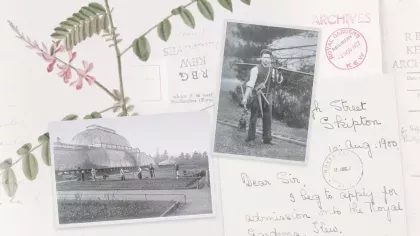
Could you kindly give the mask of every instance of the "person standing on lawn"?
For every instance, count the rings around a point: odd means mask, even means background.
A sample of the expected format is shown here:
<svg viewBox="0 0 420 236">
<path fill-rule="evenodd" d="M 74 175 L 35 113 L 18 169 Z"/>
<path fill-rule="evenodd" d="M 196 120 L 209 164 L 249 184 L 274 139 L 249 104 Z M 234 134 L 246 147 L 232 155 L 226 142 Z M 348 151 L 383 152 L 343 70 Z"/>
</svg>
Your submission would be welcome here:
<svg viewBox="0 0 420 236">
<path fill-rule="evenodd" d="M 282 83 L 283 79 L 282 75 L 278 71 L 277 69 L 272 67 L 272 51 L 265 49 L 261 51 L 261 64 L 258 65 L 252 68 L 250 72 L 250 77 L 246 84 L 246 90 L 241 103 L 246 106 L 248 102 L 248 98 L 251 97 L 251 111 L 250 122 L 246 142 L 251 142 L 255 141 L 256 131 L 256 124 L 259 117 L 261 116 L 263 121 L 263 142 L 267 144 L 272 144 L 271 125 L 272 127 L 272 112 L 273 96 L 276 89 L 276 84 Z"/>
<path fill-rule="evenodd" d="M 176 175 L 176 179 L 180 178 L 179 177 L 179 166 L 176 162 L 175 167 Z"/>
<path fill-rule="evenodd" d="M 142 179 L 142 169 L 140 165 L 138 168 L 138 178 L 141 179 Z"/>
<path fill-rule="evenodd" d="M 154 168 L 152 164 L 150 163 L 149 169 L 150 173 L 150 177 L 152 178 L 155 177 L 154 172 Z"/>
<path fill-rule="evenodd" d="M 92 177 L 95 182 L 96 180 L 96 171 L 93 167 L 91 170 Z"/>
<path fill-rule="evenodd" d="M 125 174 L 123 168 L 121 168 L 120 171 L 121 176 L 121 180 L 125 180 Z"/>
</svg>

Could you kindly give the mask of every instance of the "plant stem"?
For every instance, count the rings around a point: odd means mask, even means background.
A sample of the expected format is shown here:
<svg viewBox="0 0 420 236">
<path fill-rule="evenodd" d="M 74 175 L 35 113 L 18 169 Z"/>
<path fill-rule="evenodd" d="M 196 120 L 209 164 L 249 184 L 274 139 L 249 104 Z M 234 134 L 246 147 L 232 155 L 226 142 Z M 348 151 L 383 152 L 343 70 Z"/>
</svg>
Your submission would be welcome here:
<svg viewBox="0 0 420 236">
<path fill-rule="evenodd" d="M 38 46 L 35 41 L 35 45 L 28 37 L 25 38 L 24 34 L 18 30 L 17 26 L 16 26 L 10 21 L 8 21 L 10 26 L 17 35 L 17 37 L 27 43 L 30 47 L 35 48 L 36 48 L 42 52 L 43 53 L 50 54 L 47 52 L 45 52 L 41 49 Z M 96 81 L 94 83 L 103 90 L 109 95 L 116 101 L 119 101 L 119 99 L 100 83 Z M 55 55 L 52 55 L 55 59 L 66 65 L 71 66 L 69 67 L 77 72 L 77 69 L 73 66 L 56 57 Z"/>
<path fill-rule="evenodd" d="M 32 148 L 29 152 L 30 153 L 42 146 L 42 144 L 40 144 Z M 20 158 L 13 163 L 10 167 L 11 168 L 20 161 L 22 160 L 23 156 L 20 157 Z"/>
<path fill-rule="evenodd" d="M 113 23 L 112 14 L 109 5 L 108 0 L 104 0 L 105 2 L 105 6 L 108 13 L 111 30 L 110 30 L 114 44 L 116 55 L 118 67 L 118 71 L 120 88 L 120 92 L 122 97 L 121 100 L 122 105 L 122 109 L 125 114 L 127 114 L 127 109 L 125 101 L 124 88 L 123 84 L 122 69 L 121 56 L 120 50 L 118 46 L 117 38 L 115 34 L 115 28 Z"/>
<path fill-rule="evenodd" d="M 109 95 L 116 101 L 118 101 L 118 98 L 113 94 L 106 88 L 100 83 L 95 80 L 95 81 L 94 83 L 103 90 Z"/>
<path fill-rule="evenodd" d="M 147 36 L 146 35 L 159 26 L 160 22 L 158 23 L 148 30 L 143 34 L 139 37 Z M 191 5 L 195 3 L 198 0 L 192 0 L 191 2 L 187 4 L 182 6 L 184 8 L 186 8 Z M 121 55 L 122 56 L 129 50 L 132 48 L 132 44 L 122 52 Z M 171 17 L 175 15 L 171 13 L 171 14 L 164 18 L 163 20 L 171 18 Z"/>
<path fill-rule="evenodd" d="M 101 114 L 113 109 L 118 107 L 122 107 L 120 106 L 114 106 L 107 108 L 99 112 Z"/>
</svg>

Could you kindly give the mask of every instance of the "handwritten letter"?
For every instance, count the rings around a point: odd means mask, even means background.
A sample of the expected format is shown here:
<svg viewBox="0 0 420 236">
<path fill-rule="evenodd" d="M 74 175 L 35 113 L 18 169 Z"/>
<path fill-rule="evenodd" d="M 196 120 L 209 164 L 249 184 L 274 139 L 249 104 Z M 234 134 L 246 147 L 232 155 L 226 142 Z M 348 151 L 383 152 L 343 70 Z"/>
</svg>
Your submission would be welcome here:
<svg viewBox="0 0 420 236">
<path fill-rule="evenodd" d="M 223 200 L 226 235 L 269 236 L 314 236 L 318 235 L 367 236 L 397 236 L 406 235 L 404 194 L 398 136 L 396 108 L 392 78 L 323 79 L 321 83 L 316 85 L 316 93 L 312 106 L 310 132 L 308 143 L 308 163 L 304 165 L 279 162 L 262 162 L 228 159 L 221 159 L 222 176 L 230 176 L 222 181 Z"/>
</svg>

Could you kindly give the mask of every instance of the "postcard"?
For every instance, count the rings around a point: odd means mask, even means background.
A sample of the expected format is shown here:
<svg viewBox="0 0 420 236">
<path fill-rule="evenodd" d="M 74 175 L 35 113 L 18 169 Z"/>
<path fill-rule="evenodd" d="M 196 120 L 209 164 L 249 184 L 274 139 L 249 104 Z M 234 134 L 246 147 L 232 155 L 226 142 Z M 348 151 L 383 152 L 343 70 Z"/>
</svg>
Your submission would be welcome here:
<svg viewBox="0 0 420 236">
<path fill-rule="evenodd" d="M 398 236 L 407 235 L 406 222 L 406 214 L 410 211 L 406 208 L 398 130 L 398 122 L 393 77 L 388 75 L 384 76 L 333 78 L 323 78 L 316 83 L 316 92 L 311 108 L 311 125 L 308 141 L 308 156 L 307 165 L 289 165 L 264 161 L 260 162 L 228 158 L 220 159 L 221 175 L 232 176 L 222 181 L 224 219 L 226 235 L 286 235 L 299 236 L 303 235 L 384 236 Z M 241 196 L 241 201 L 237 201 L 237 196 Z"/>
<path fill-rule="evenodd" d="M 211 180 L 213 173 L 212 159 L 209 154 L 210 134 L 208 114 L 203 111 L 193 113 L 178 113 L 107 119 L 97 119 L 69 122 L 64 121 L 51 123 L 49 129 L 51 145 L 56 212 L 57 226 L 86 226 L 133 222 L 198 218 L 203 217 L 210 217 L 214 215 L 213 181 Z"/>
<path fill-rule="evenodd" d="M 224 47 L 221 60 L 221 79 L 216 108 L 217 112 L 217 120 L 214 145 L 214 151 L 219 156 L 241 156 L 245 158 L 251 158 L 305 162 L 308 131 L 315 73 L 318 69 L 316 64 L 319 46 L 320 32 L 313 28 L 302 28 L 294 26 L 266 25 L 261 23 L 237 21 L 227 21 L 225 25 L 224 40 Z M 250 46 L 254 40 L 271 43 L 254 47 Z M 229 66 L 236 61 L 242 61 L 241 67 Z M 277 38 L 272 42 L 269 38 Z"/>
</svg>

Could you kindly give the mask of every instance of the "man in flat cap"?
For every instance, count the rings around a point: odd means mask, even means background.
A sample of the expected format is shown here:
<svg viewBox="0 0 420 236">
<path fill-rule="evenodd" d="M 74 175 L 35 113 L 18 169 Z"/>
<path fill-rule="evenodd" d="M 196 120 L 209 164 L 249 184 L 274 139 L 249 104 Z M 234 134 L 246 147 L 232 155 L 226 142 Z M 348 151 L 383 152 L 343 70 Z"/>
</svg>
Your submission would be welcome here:
<svg viewBox="0 0 420 236">
<path fill-rule="evenodd" d="M 262 116 L 263 126 L 263 142 L 267 144 L 271 144 L 272 138 L 271 134 L 272 116 L 272 106 L 273 98 L 276 87 L 275 85 L 282 82 L 283 78 L 277 69 L 272 67 L 271 63 L 272 61 L 272 51 L 265 49 L 261 51 L 261 64 L 257 65 L 250 70 L 250 77 L 246 85 L 246 90 L 242 102 L 246 106 L 249 97 L 251 97 L 250 106 L 251 104 L 251 114 L 247 140 L 245 141 L 249 142 L 254 141 L 256 137 L 256 125 L 258 117 Z"/>
</svg>

